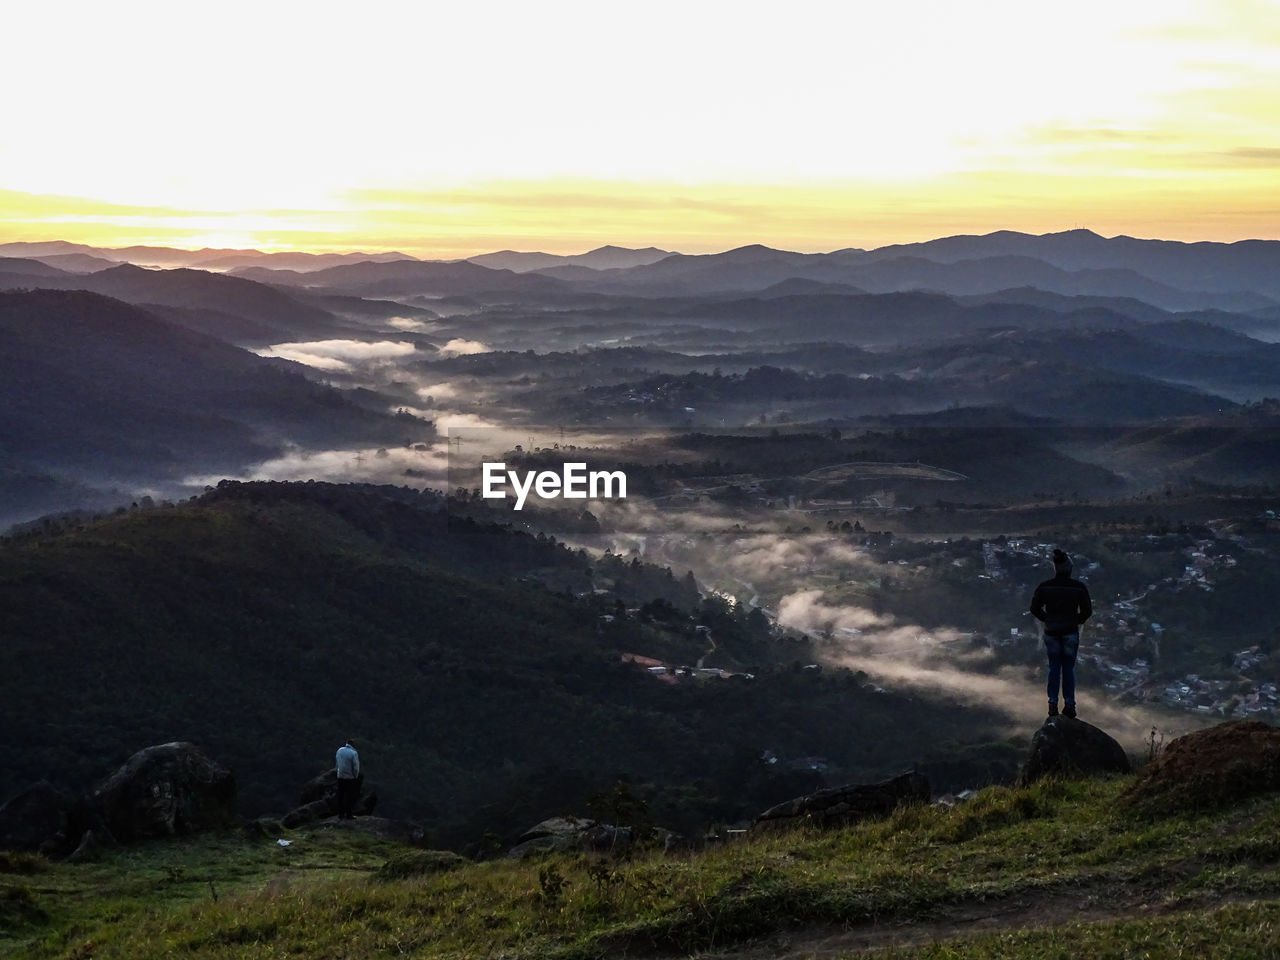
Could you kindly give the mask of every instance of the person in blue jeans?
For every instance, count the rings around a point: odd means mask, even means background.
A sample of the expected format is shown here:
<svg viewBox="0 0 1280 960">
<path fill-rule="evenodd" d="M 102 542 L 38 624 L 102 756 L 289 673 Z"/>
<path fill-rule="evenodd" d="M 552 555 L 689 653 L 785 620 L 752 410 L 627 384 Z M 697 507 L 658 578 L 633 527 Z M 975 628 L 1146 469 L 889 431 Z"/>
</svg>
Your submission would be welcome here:
<svg viewBox="0 0 1280 960">
<path fill-rule="evenodd" d="M 349 739 L 336 751 L 335 764 L 337 783 L 337 802 L 339 819 L 355 819 L 354 810 L 360 790 L 360 762 L 354 741 Z"/>
<path fill-rule="evenodd" d="M 1069 556 L 1060 549 L 1055 549 L 1052 556 L 1055 572 L 1054 577 L 1041 583 L 1035 588 L 1029 611 L 1043 624 L 1044 642 L 1048 663 L 1048 713 L 1050 717 L 1058 715 L 1059 682 L 1064 702 L 1063 715 L 1072 718 L 1077 716 L 1075 700 L 1075 666 L 1079 643 L 1079 628 L 1092 614 L 1091 600 L 1087 586 L 1071 577 L 1072 563 Z"/>
</svg>

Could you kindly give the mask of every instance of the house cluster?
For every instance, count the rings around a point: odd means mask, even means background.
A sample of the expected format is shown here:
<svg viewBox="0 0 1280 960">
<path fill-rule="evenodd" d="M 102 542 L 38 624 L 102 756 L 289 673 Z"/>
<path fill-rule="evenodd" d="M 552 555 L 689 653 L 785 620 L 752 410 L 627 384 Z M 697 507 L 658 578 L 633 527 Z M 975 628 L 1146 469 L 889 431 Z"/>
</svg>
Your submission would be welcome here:
<svg viewBox="0 0 1280 960">
<path fill-rule="evenodd" d="M 755 675 L 748 673 L 732 672 L 719 668 L 681 665 L 671 666 L 658 659 L 632 653 L 621 653 L 621 662 L 633 664 L 645 670 L 649 675 L 662 682 L 674 685 L 684 681 L 701 681 L 711 679 L 727 679 L 735 677 L 751 680 Z"/>
<path fill-rule="evenodd" d="M 1114 696 L 1160 702 L 1171 707 L 1222 717 L 1280 716 L 1280 696 L 1274 683 L 1258 683 L 1248 676 L 1268 656 L 1255 646 L 1234 653 L 1235 678 L 1208 679 L 1194 673 L 1174 680 L 1153 677 L 1153 665 L 1159 658 L 1166 627 L 1148 617 L 1144 609 L 1150 609 L 1154 596 L 1163 591 L 1213 591 L 1215 574 L 1238 564 L 1236 558 L 1217 549 L 1218 541 L 1203 538 L 1182 550 L 1183 568 L 1175 575 L 1150 584 L 1134 596 L 1095 604 L 1095 614 L 1085 631 L 1081 658 Z M 983 572 L 978 575 L 986 579 L 1004 579 L 1009 575 L 996 548 L 989 542 L 982 545 Z M 1053 546 L 1024 540 L 1009 540 L 1003 551 L 1047 562 Z M 1012 627 L 1007 638 L 998 636 L 989 640 L 993 647 L 1019 642 L 1030 633 L 1039 633 L 1034 627 Z M 1086 562 L 1084 572 L 1093 572 L 1099 565 Z"/>
<path fill-rule="evenodd" d="M 1212 591 L 1211 573 L 1216 567 L 1234 567 L 1237 562 L 1234 557 L 1224 554 L 1215 555 L 1210 552 L 1213 546 L 1213 540 L 1202 540 L 1184 551 L 1187 562 L 1182 575 L 1178 579 L 1181 585 L 1191 585 L 1208 592 Z"/>
<path fill-rule="evenodd" d="M 1139 688 L 1150 679 L 1150 666 L 1145 659 L 1136 659 L 1129 664 L 1112 662 L 1100 654 L 1093 654 L 1082 659 L 1097 671 L 1097 675 L 1103 678 L 1103 685 L 1108 691 L 1121 695 Z"/>
<path fill-rule="evenodd" d="M 1196 674 L 1189 675 L 1166 685 L 1159 693 L 1159 699 L 1166 704 L 1204 714 L 1233 718 L 1265 716 L 1270 718 L 1280 707 L 1280 696 L 1274 683 L 1264 683 L 1241 692 L 1239 681 L 1203 679 Z"/>
<path fill-rule="evenodd" d="M 759 759 L 763 765 L 774 767 L 782 767 L 789 770 L 803 772 L 823 773 L 827 772 L 829 765 L 828 758 L 821 756 L 805 756 L 788 759 L 781 758 L 773 750 L 766 749 L 761 754 Z"/>
</svg>

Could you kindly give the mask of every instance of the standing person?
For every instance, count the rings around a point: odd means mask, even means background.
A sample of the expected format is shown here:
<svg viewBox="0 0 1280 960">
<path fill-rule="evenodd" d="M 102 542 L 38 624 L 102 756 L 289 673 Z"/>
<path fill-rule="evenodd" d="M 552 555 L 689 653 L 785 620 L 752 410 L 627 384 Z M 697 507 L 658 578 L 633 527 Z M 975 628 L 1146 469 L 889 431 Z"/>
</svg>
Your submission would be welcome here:
<svg viewBox="0 0 1280 960">
<path fill-rule="evenodd" d="M 337 802 L 339 819 L 354 819 L 354 809 L 359 789 L 360 765 L 359 758 L 354 741 L 348 739 L 336 752 L 335 764 L 337 777 Z"/>
<path fill-rule="evenodd" d="M 1050 717 L 1058 715 L 1059 680 L 1064 702 L 1063 715 L 1072 718 L 1077 716 L 1075 701 L 1075 666 L 1079 643 L 1079 628 L 1092 614 L 1091 600 L 1087 586 L 1071 577 L 1072 563 L 1068 555 L 1056 547 L 1052 556 L 1056 576 L 1036 586 L 1029 610 L 1043 625 L 1043 638 L 1048 661 L 1048 713 Z"/>
</svg>

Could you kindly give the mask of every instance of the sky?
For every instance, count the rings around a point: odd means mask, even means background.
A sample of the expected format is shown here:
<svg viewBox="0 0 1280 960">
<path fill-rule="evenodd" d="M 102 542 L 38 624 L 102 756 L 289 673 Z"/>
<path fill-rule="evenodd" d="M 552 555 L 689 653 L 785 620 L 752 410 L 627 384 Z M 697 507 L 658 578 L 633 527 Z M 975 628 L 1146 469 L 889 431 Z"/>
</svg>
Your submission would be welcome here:
<svg viewBox="0 0 1280 960">
<path fill-rule="evenodd" d="M 765 3 L 711 0 L 614 4 L 573 0 L 364 2 L 46 2 L 6 9 L 6 46 L 0 69 L 6 104 L 0 124 L 0 241 L 63 239 L 106 246 L 148 244 L 327 251 L 391 250 L 444 259 L 506 248 L 574 254 L 605 243 L 697 253 L 756 243 L 808 252 L 1005 229 L 1039 233 L 1085 227 L 1101 233 L 1189 240 L 1280 238 L 1280 2 L 1276 0 L 1078 0 L 1070 6 L 1025 0 Z"/>
</svg>

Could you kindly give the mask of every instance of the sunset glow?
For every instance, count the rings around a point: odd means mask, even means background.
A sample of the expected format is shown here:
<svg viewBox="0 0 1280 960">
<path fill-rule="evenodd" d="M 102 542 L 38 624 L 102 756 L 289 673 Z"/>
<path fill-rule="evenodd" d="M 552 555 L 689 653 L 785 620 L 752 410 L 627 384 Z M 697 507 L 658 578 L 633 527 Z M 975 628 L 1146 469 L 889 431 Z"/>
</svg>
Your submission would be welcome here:
<svg viewBox="0 0 1280 960">
<path fill-rule="evenodd" d="M 798 2 L 787 6 L 653 3 L 639 12 L 584 3 L 461 5 L 373 3 L 358 14 L 335 4 L 223 4 L 213 11 L 146 3 L 35 5 L 9 13 L 14 35 L 57 39 L 14 46 L 0 66 L 9 101 L 0 134 L 0 241 L 62 239 L 111 246 L 137 243 L 317 250 L 397 250 L 428 257 L 464 256 L 505 247 L 575 253 L 604 242 L 701 252 L 754 242 L 801 250 L 830 250 L 1005 228 L 1041 232 L 1085 226 L 1102 233 L 1218 240 L 1280 236 L 1280 10 L 1266 2 L 1078 3 L 1071 8 L 1001 1 L 974 6 L 920 1 L 896 4 Z"/>
</svg>

